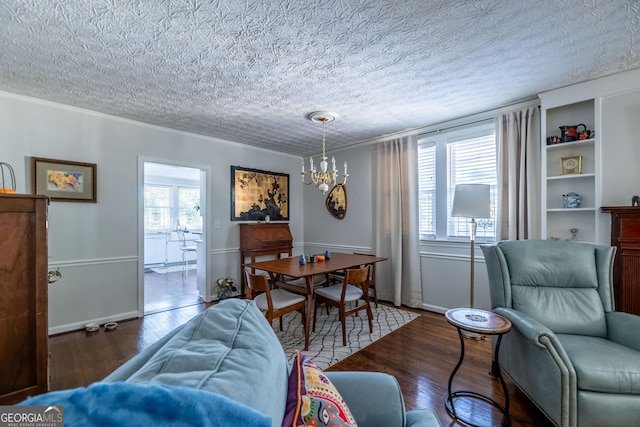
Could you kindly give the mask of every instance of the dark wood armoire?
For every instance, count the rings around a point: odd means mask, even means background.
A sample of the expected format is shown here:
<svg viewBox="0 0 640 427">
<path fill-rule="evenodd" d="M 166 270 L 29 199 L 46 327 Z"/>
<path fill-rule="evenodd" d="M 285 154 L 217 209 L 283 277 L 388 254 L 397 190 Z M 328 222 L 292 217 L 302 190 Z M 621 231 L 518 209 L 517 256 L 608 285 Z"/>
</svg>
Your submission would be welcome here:
<svg viewBox="0 0 640 427">
<path fill-rule="evenodd" d="M 47 392 L 49 385 L 48 362 L 49 358 L 48 339 L 48 288 L 47 211 L 48 199 L 43 196 L 15 195 L 0 195 L 0 405 L 14 404 L 30 396 Z"/>
<path fill-rule="evenodd" d="M 616 310 L 640 315 L 640 207 L 634 206 L 614 206 L 612 207 L 602 207 L 601 210 L 611 214 L 611 245 L 617 247 L 614 264 L 614 287 L 616 306 Z"/>
</svg>

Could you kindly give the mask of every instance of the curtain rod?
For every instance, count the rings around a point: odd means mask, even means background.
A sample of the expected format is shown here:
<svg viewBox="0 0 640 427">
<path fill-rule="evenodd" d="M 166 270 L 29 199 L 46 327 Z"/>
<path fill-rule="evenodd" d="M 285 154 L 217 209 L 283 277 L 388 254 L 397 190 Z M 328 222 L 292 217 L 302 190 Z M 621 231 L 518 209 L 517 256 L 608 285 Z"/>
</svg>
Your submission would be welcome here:
<svg viewBox="0 0 640 427">
<path fill-rule="evenodd" d="M 418 137 L 457 128 L 495 120 L 498 114 L 515 111 L 521 108 L 526 108 L 534 105 L 540 107 L 539 100 L 535 98 L 525 100 L 506 105 L 495 109 L 487 110 L 468 116 L 469 119 L 480 116 L 483 118 L 477 118 L 474 120 L 465 122 L 463 117 L 451 121 L 459 122 L 455 124 L 446 125 L 446 121 L 440 124 L 445 124 L 445 126 L 440 128 L 429 130 L 418 134 Z M 432 125 L 437 127 L 437 124 Z"/>
<path fill-rule="evenodd" d="M 418 133 L 418 137 L 435 133 L 446 131 L 457 128 L 469 126 L 481 123 L 487 123 L 496 120 L 493 118 L 485 118 L 487 119 L 482 119 L 470 122 L 460 123 L 462 124 L 451 125 L 446 127 L 435 129 L 419 134 Z"/>
<path fill-rule="evenodd" d="M 373 139 L 355 142 L 329 151 L 334 153 L 359 147 L 371 145 L 386 141 L 391 139 L 414 135 L 417 137 L 428 135 L 433 133 L 467 125 L 480 123 L 486 121 L 495 120 L 495 115 L 505 112 L 515 111 L 519 108 L 523 108 L 534 105 L 540 107 L 538 98 L 530 98 L 490 110 L 486 110 L 481 112 L 448 121 L 441 122 L 440 124 L 447 123 L 453 121 L 457 122 L 462 121 L 466 118 L 474 120 L 470 122 L 462 122 L 458 124 L 453 124 L 434 130 L 425 130 L 438 125 L 438 124 L 429 125 L 418 128 L 378 137 Z M 483 118 L 476 118 L 480 116 Z"/>
</svg>

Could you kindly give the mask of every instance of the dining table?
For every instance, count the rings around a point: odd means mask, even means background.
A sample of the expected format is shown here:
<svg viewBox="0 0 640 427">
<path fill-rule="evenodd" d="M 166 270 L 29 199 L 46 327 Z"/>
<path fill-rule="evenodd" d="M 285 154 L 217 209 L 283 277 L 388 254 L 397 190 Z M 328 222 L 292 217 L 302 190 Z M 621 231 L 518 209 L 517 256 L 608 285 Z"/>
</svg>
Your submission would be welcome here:
<svg viewBox="0 0 640 427">
<path fill-rule="evenodd" d="M 387 260 L 387 258 L 363 254 L 341 253 L 331 253 L 329 258 L 325 257 L 323 261 L 300 263 L 300 257 L 291 257 L 248 263 L 244 265 L 254 273 L 258 270 L 267 272 L 276 286 L 291 291 L 305 294 L 307 299 L 305 326 L 309 332 L 313 310 L 314 276 L 319 275 L 324 275 L 341 270 L 368 265 Z M 305 279 L 305 288 L 285 283 L 285 276 Z M 305 348 L 308 348 L 308 338 L 309 334 L 305 334 Z"/>
</svg>

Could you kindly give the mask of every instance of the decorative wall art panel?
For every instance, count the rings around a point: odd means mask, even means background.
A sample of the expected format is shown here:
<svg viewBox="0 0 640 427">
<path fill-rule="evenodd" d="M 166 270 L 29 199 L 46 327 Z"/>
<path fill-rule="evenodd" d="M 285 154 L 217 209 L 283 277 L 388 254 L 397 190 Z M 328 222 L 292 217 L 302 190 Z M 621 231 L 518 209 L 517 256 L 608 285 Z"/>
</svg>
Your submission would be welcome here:
<svg viewBox="0 0 640 427">
<path fill-rule="evenodd" d="M 289 205 L 289 174 L 231 166 L 231 221 L 289 221 L 288 209 Z"/>
</svg>

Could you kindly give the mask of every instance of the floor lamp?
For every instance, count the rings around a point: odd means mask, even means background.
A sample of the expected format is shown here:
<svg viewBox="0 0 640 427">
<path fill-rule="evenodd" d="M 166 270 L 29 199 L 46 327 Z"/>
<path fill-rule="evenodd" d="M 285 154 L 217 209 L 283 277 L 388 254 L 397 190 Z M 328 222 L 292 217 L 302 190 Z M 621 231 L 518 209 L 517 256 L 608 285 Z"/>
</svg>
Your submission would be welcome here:
<svg viewBox="0 0 640 427">
<path fill-rule="evenodd" d="M 474 256 L 475 240 L 477 227 L 476 218 L 490 218 L 490 186 L 485 184 L 461 184 L 456 186 L 455 190 L 451 215 L 453 217 L 460 217 L 471 218 L 470 243 L 471 248 L 470 265 L 470 307 L 474 309 Z"/>
</svg>

